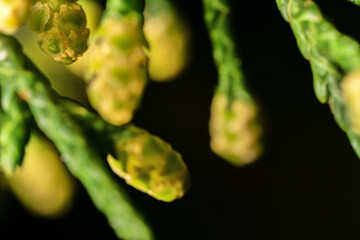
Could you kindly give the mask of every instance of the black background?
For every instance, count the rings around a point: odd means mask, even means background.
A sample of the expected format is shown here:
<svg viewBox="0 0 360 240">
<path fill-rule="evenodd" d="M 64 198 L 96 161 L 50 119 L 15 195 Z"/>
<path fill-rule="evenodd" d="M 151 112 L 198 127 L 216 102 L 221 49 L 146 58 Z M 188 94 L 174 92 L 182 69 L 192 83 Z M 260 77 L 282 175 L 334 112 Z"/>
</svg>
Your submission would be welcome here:
<svg viewBox="0 0 360 240">
<path fill-rule="evenodd" d="M 173 82 L 163 84 L 151 82 L 148 86 L 142 104 L 133 122 L 170 142 L 184 157 L 192 176 L 192 186 L 184 198 L 172 203 L 159 202 L 127 186 L 139 209 L 148 219 L 158 239 L 351 239 L 360 239 L 360 162 L 353 151 L 345 135 L 336 124 L 328 106 L 320 104 L 315 97 L 312 86 L 312 76 L 308 62 L 301 57 L 289 26 L 281 17 L 274 0 L 232 1 L 233 25 L 237 45 L 243 61 L 243 66 L 249 86 L 260 103 L 265 130 L 264 144 L 266 149 L 264 154 L 255 164 L 242 168 L 235 168 L 210 152 L 208 130 L 209 108 L 217 77 L 211 54 L 211 47 L 203 21 L 201 1 L 175 1 L 185 14 L 192 29 L 192 62 L 185 72 Z M 46 239 L 117 239 L 104 216 L 96 210 L 83 188 L 79 184 L 79 191 L 74 208 L 66 217 L 56 220 L 46 220 L 33 217 L 23 210 L 14 197 L 9 196 L 6 206 L 1 209 L 0 220 L 0 239 L 19 239 L 23 238 Z M 339 30 L 360 40 L 360 9 L 344 0 L 332 1 L 320 0 L 319 4 L 324 13 L 336 26 Z"/>
</svg>

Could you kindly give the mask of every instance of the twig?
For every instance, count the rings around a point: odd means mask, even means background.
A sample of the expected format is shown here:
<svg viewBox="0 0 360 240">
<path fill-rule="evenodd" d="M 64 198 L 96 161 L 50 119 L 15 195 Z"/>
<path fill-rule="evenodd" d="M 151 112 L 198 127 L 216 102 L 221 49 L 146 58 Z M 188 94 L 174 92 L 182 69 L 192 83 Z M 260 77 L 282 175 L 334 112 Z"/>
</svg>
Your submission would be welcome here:
<svg viewBox="0 0 360 240">
<path fill-rule="evenodd" d="M 354 149 L 360 158 L 360 137 L 358 129 L 359 124 L 356 116 L 359 108 L 359 98 L 353 94 L 353 89 L 358 90 L 357 85 L 359 81 L 355 79 L 359 76 L 355 74 L 360 67 L 360 48 L 358 43 L 351 38 L 342 34 L 331 24 L 324 18 L 316 4 L 310 0 L 276 0 L 277 4 L 280 11 L 285 20 L 289 22 L 295 36 L 299 48 L 303 56 L 310 62 L 314 80 L 314 89 L 317 97 L 321 103 L 329 102 L 336 121 L 342 130 L 346 132 Z"/>
<path fill-rule="evenodd" d="M 12 81 L 16 82 L 16 90 L 20 97 L 27 103 L 32 114 L 38 126 L 43 132 L 55 145 L 62 155 L 62 158 L 72 174 L 78 178 L 86 188 L 94 203 L 107 217 L 110 224 L 120 238 L 129 239 L 152 239 L 152 233 L 140 215 L 131 204 L 125 192 L 110 175 L 93 143 L 87 139 L 81 127 L 72 117 L 61 104 L 64 99 L 54 92 L 49 85 L 48 81 L 38 72 L 26 57 L 22 54 L 20 45 L 13 39 L 4 35 L 0 35 L 0 50 L 5 56 L 0 62 L 0 72 L 7 74 L 2 74 L 0 80 L 1 87 L 4 88 Z"/>
<path fill-rule="evenodd" d="M 241 166 L 253 162 L 260 154 L 262 150 L 259 141 L 261 130 L 258 122 L 257 107 L 246 86 L 241 68 L 241 61 L 237 54 L 233 38 L 230 27 L 229 6 L 227 0 L 203 0 L 205 18 L 213 48 L 213 55 L 218 71 L 219 81 L 212 104 L 210 123 L 211 146 L 214 152 L 236 166 Z"/>
</svg>

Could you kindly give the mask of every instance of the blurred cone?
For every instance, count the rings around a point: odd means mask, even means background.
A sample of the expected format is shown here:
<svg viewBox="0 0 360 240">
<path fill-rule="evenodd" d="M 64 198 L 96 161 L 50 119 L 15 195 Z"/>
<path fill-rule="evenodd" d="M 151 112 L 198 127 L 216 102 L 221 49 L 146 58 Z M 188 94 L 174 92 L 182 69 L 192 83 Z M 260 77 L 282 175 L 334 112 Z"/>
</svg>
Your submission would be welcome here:
<svg viewBox="0 0 360 240">
<path fill-rule="evenodd" d="M 36 215 L 47 217 L 56 217 L 65 213 L 71 205 L 74 196 L 75 184 L 74 180 L 62 163 L 59 154 L 53 145 L 45 138 L 33 132 L 26 148 L 24 160 L 22 165 L 16 169 L 12 175 L 7 176 L 8 182 L 12 190 L 19 200 L 24 206 L 25 208 Z"/>
</svg>

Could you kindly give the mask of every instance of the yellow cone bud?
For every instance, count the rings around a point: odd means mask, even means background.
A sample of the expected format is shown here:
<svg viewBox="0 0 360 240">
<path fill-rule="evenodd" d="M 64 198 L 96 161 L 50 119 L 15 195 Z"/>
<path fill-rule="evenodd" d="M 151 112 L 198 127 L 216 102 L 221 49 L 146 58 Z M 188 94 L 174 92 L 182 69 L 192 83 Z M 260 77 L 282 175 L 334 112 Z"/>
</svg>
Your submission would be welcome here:
<svg viewBox="0 0 360 240">
<path fill-rule="evenodd" d="M 12 34 L 16 32 L 18 28 L 22 26 L 26 21 L 27 14 L 31 3 L 31 0 L 0 0 L 0 32 L 2 32 L 6 34 Z"/>
<path fill-rule="evenodd" d="M 109 17 L 104 19 L 97 31 L 91 39 L 87 56 L 86 69 L 86 79 L 88 83 L 87 91 L 89 98 L 91 104 L 105 120 L 115 125 L 121 125 L 131 120 L 134 111 L 137 107 L 141 98 L 146 83 L 147 75 L 147 58 L 143 49 L 143 38 L 141 34 L 141 23 L 137 15 L 128 14 L 126 17 L 121 18 Z"/>
<path fill-rule="evenodd" d="M 356 70 L 346 75 L 343 79 L 341 83 L 341 89 L 343 97 L 351 127 L 351 130 L 355 132 L 356 134 L 360 135 L 360 70 Z"/>
<path fill-rule="evenodd" d="M 252 104 L 238 99 L 234 99 L 230 102 L 226 96 L 218 93 L 213 99 L 211 108 L 210 129 L 211 142 L 210 143 L 212 150 L 217 154 L 231 163 L 236 166 L 242 166 L 250 163 L 256 160 L 256 158 L 261 154 L 261 147 L 259 143 L 260 130 L 255 121 L 257 112 L 256 107 Z"/>
<path fill-rule="evenodd" d="M 108 155 L 108 161 L 113 171 L 130 185 L 142 191 L 147 193 L 156 199 L 169 202 L 182 197 L 189 186 L 190 181 L 190 177 L 185 164 L 182 159 L 181 155 L 172 149 L 171 146 L 159 138 L 151 135 L 144 130 L 132 126 L 127 131 L 128 136 L 118 140 L 116 147 L 116 157 Z"/>
<path fill-rule="evenodd" d="M 87 27 L 89 28 L 90 32 L 90 38 L 95 31 L 99 24 L 103 11 L 103 9 L 99 2 L 95 0 L 79 0 L 78 2 L 82 7 L 86 15 L 87 19 Z M 87 54 L 87 50 L 85 53 L 84 51 L 83 57 L 78 59 L 77 61 L 70 65 L 67 65 L 67 68 L 73 73 L 82 78 L 84 77 L 85 73 L 84 65 L 85 63 L 85 59 Z"/>
<path fill-rule="evenodd" d="M 27 146 L 23 163 L 22 163 L 21 167 L 17 167 L 14 173 L 8 176 L 8 182 L 12 190 L 26 209 L 37 215 L 47 217 L 56 217 L 66 212 L 71 204 L 74 193 L 74 181 L 62 163 L 59 154 L 51 143 L 43 137 L 33 133 Z"/>
<path fill-rule="evenodd" d="M 144 14 L 145 18 L 144 28 L 144 32 L 150 48 L 149 53 L 149 74 L 151 79 L 157 81 L 165 81 L 170 80 L 178 75 L 183 70 L 186 65 L 188 58 L 189 31 L 188 27 L 172 5 L 168 7 L 164 7 L 159 10 L 149 10 L 151 7 L 152 1 L 150 0 L 146 6 Z"/>
<path fill-rule="evenodd" d="M 79 57 L 87 50 L 87 41 L 89 34 L 89 30 L 86 26 L 86 17 L 84 12 L 80 5 L 75 2 L 77 1 L 53 0 L 48 0 L 42 1 L 36 0 L 33 4 L 29 12 L 28 22 L 31 29 L 34 31 L 39 33 L 39 44 L 42 50 L 59 62 L 67 64 L 73 63 Z"/>
</svg>

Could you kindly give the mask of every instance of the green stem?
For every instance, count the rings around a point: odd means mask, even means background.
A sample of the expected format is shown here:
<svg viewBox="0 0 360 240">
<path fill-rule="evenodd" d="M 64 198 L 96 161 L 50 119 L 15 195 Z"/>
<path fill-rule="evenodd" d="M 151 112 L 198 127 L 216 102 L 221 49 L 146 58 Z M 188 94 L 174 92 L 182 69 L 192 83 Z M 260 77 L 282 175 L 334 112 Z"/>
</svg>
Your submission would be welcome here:
<svg viewBox="0 0 360 240">
<path fill-rule="evenodd" d="M 152 239 L 151 232 L 138 212 L 134 209 L 125 193 L 111 176 L 95 147 L 93 142 L 88 141 L 81 127 L 72 117 L 61 104 L 63 98 L 56 94 L 51 88 L 47 80 L 36 70 L 29 68 L 31 64 L 27 58 L 21 52 L 21 46 L 13 39 L 0 34 L 0 52 L 5 51 L 7 57 L 0 62 L 0 72 L 11 69 L 16 77 L 12 79 L 6 78 L 0 78 L 0 85 L 4 88 L 10 80 L 16 81 L 17 92 L 28 105 L 38 126 L 45 134 L 48 138 L 52 140 L 57 148 L 62 154 L 62 158 L 72 174 L 80 180 L 87 190 L 97 208 L 105 214 L 118 237 L 126 239 Z"/>
<path fill-rule="evenodd" d="M 25 151 L 25 147 L 30 137 L 31 123 L 32 123 L 31 114 L 25 103 L 18 98 L 16 91 L 16 86 L 14 81 L 8 81 L 6 85 L 2 88 L 1 101 L 1 105 L 4 110 L 1 127 L 0 136 L 0 144 L 1 148 L 0 155 L 0 164 L 6 174 L 9 174 L 15 170 L 16 166 L 21 165 Z M 6 76 L 0 76 L 3 77 L 8 77 Z"/>
<path fill-rule="evenodd" d="M 252 100 L 245 86 L 244 80 L 244 76 L 241 70 L 241 61 L 236 52 L 235 44 L 231 32 L 230 25 L 230 8 L 227 0 L 203 0 L 205 15 L 205 19 L 209 33 L 213 48 L 213 56 L 218 70 L 219 80 L 217 91 L 223 92 L 231 98 L 238 98 L 252 102 Z"/>
<path fill-rule="evenodd" d="M 116 139 L 117 135 L 120 135 L 125 132 L 129 124 L 127 124 L 120 126 L 114 126 L 109 124 L 96 114 L 79 105 L 79 104 L 73 101 L 65 99 L 61 103 L 71 115 L 86 131 L 89 136 L 96 141 L 96 145 L 100 145 L 104 152 L 113 154 L 114 152 L 115 143 L 112 139 Z"/>
<path fill-rule="evenodd" d="M 107 0 L 106 5 L 106 9 L 104 13 L 104 17 L 108 17 L 108 15 L 110 15 L 114 14 L 118 16 L 119 15 L 127 15 L 128 13 L 135 12 L 139 13 L 142 17 L 142 13 L 144 9 L 144 0 Z"/>
<path fill-rule="evenodd" d="M 347 0 L 350 2 L 356 5 L 360 6 L 360 0 Z"/>
<path fill-rule="evenodd" d="M 230 8 L 227 0 L 203 0 L 205 20 L 211 40 L 213 51 L 213 55 L 218 72 L 218 76 L 219 80 L 216 91 L 211 104 L 211 113 L 209 126 L 210 136 L 210 145 L 213 152 L 234 165 L 239 167 L 254 162 L 262 152 L 262 148 L 260 143 L 261 129 L 259 124 L 256 104 L 245 85 L 245 82 L 241 67 L 241 60 L 237 54 L 234 40 L 230 28 L 231 24 L 230 19 Z"/>
<path fill-rule="evenodd" d="M 5 115 L 0 105 L 0 132 L 2 128 L 2 125 L 3 127 Z"/>
<path fill-rule="evenodd" d="M 345 103 L 340 83 L 345 75 L 359 68 L 360 68 L 360 46 L 356 41 L 349 37 L 342 34 L 330 23 L 324 18 L 315 2 L 309 0 L 277 0 L 276 2 L 281 13 L 285 20 L 289 22 L 296 39 L 299 48 L 303 56 L 310 62 L 314 80 L 314 89 L 319 101 L 323 103 L 330 102 L 335 119 L 340 127 L 347 133 L 351 143 L 360 158 L 360 136 L 355 133 L 349 120 L 349 108 Z"/>
<path fill-rule="evenodd" d="M 170 202 L 182 197 L 187 190 L 190 184 L 190 176 L 180 154 L 175 151 L 168 143 L 140 128 L 135 127 L 131 124 L 127 124 L 120 126 L 113 126 L 108 124 L 101 118 L 97 115 L 78 105 L 73 102 L 68 101 L 62 103 L 71 114 L 86 131 L 89 137 L 97 141 L 96 145 L 108 153 L 107 159 L 113 171 L 121 177 L 130 185 L 142 191 L 159 200 L 163 201 Z M 130 146 L 138 146 L 136 149 Z"/>
</svg>

